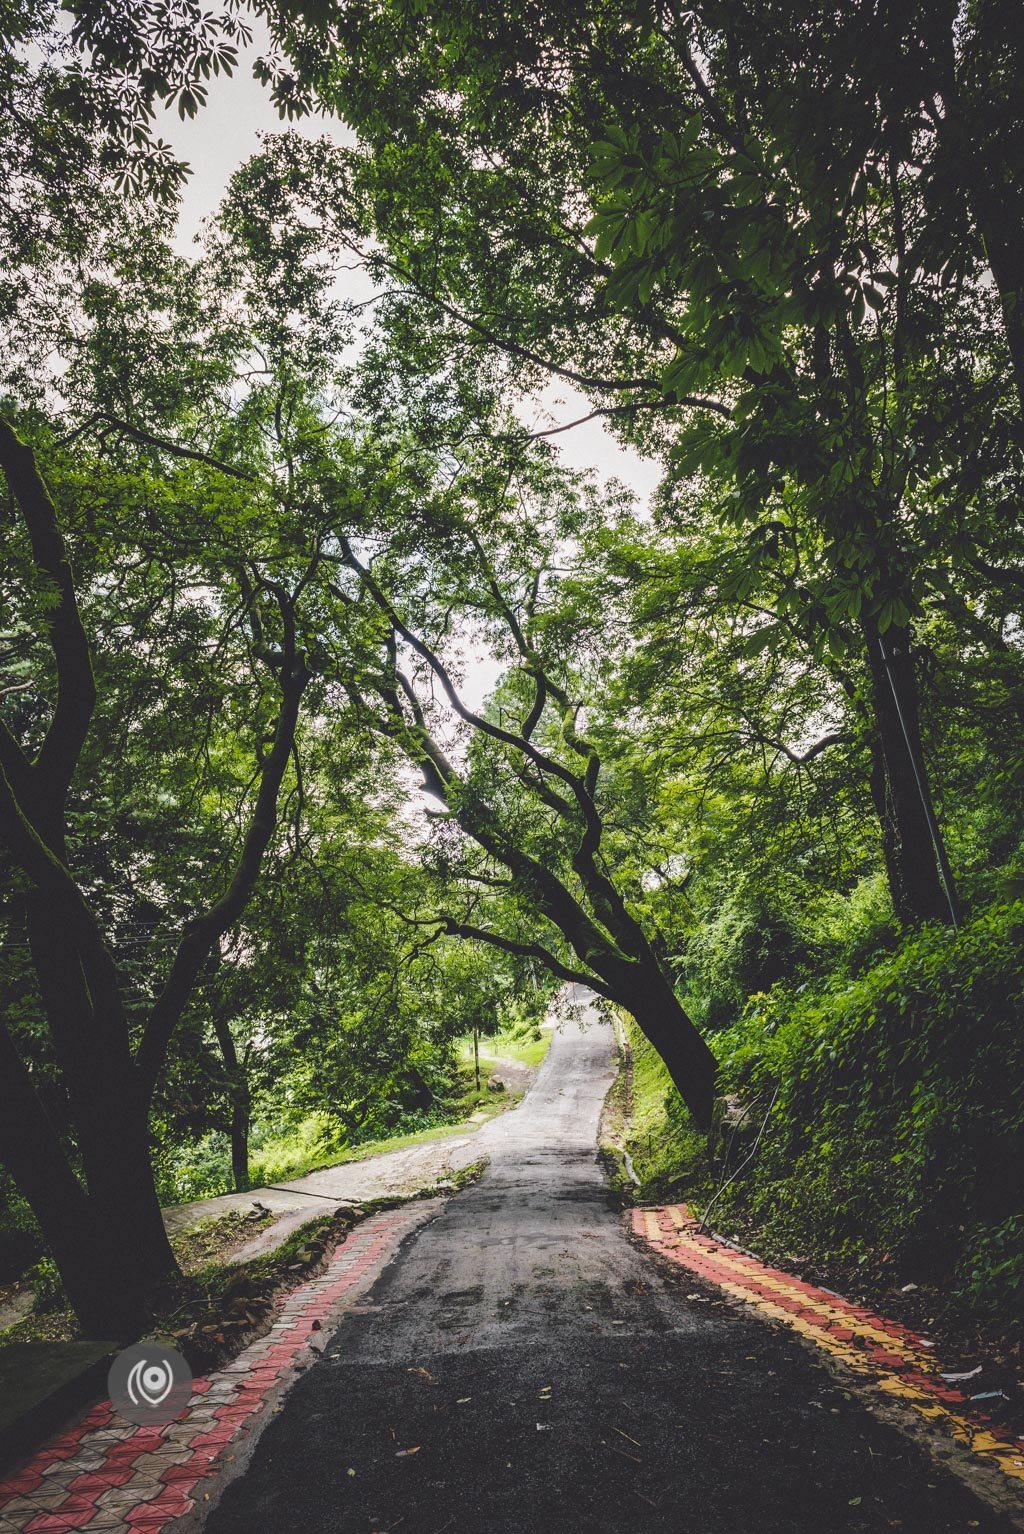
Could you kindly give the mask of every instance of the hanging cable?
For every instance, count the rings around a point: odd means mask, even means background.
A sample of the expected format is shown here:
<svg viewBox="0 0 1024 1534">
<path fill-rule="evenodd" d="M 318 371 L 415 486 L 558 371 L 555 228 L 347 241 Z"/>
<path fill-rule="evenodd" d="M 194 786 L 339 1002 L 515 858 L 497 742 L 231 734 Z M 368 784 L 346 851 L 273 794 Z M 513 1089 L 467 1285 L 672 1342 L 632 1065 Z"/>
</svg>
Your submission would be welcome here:
<svg viewBox="0 0 1024 1534">
<path fill-rule="evenodd" d="M 879 650 L 889 683 L 900 724 L 936 858 L 937 866 L 949 909 L 954 930 L 959 930 L 960 925 L 953 888 L 952 876 L 942 837 L 927 790 L 922 778 L 891 667 L 890 658 L 880 633 L 878 639 Z"/>
</svg>

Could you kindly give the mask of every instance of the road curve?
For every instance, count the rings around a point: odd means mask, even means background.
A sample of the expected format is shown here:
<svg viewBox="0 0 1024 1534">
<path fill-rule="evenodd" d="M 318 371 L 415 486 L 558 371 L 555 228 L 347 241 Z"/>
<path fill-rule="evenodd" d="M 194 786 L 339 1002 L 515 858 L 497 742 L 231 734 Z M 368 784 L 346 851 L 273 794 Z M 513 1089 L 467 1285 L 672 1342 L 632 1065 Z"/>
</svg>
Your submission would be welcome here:
<svg viewBox="0 0 1024 1534">
<path fill-rule="evenodd" d="M 963 1534 L 1001 1534 L 1008 1526 L 897 1434 L 874 1421 L 793 1339 L 701 1295 L 689 1278 L 629 1244 L 595 1153 L 599 1110 L 614 1073 L 612 1029 L 591 1012 L 584 1025 L 563 1023 L 525 1103 L 481 1129 L 473 1145 L 491 1158 L 486 1175 L 410 1238 L 363 1305 L 345 1319 L 320 1364 L 302 1377 L 206 1525 L 215 1534 L 607 1534 L 638 1530 L 670 1534 Z"/>
</svg>

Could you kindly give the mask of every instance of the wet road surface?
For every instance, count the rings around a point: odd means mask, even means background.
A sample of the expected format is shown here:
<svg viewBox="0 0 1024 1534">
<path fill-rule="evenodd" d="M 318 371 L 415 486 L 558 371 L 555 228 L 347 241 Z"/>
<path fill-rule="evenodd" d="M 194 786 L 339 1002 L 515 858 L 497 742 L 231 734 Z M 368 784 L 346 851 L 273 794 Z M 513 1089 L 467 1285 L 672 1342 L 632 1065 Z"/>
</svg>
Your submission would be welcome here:
<svg viewBox="0 0 1024 1534">
<path fill-rule="evenodd" d="M 610 1026 L 591 1017 L 586 1027 L 563 1025 L 524 1105 L 485 1126 L 473 1142 L 491 1161 L 486 1175 L 412 1237 L 360 1307 L 345 1319 L 320 1364 L 302 1376 L 257 1445 L 251 1462 L 207 1520 L 214 1534 L 615 1534 L 633 1530 L 696 1534 L 877 1534 L 894 1529 L 907 1534 L 1003 1534 L 1011 1528 L 906 1440 L 878 1422 L 791 1338 L 718 1302 L 696 1297 L 699 1284 L 630 1244 L 596 1156 L 600 1106 L 615 1074 Z"/>
</svg>

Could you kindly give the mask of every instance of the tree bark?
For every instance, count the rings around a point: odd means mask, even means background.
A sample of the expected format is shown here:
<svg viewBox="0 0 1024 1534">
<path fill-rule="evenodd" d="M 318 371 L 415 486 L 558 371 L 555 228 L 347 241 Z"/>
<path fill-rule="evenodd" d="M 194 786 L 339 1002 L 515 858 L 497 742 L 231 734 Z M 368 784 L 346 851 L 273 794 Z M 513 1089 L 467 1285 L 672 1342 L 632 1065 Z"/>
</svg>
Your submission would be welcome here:
<svg viewBox="0 0 1024 1534">
<path fill-rule="evenodd" d="M 607 977 L 607 994 L 628 1012 L 661 1058 L 677 1090 L 699 1127 L 707 1133 L 712 1129 L 717 1063 L 715 1056 L 677 998 L 669 980 L 656 961 L 633 961 L 626 969 L 611 965 Z"/>
<path fill-rule="evenodd" d="M 1024 230 L 1024 130 L 1019 97 L 1024 57 L 1024 39 L 1018 0 L 980 0 L 972 9 L 969 27 L 958 54 L 955 32 L 959 23 L 959 7 L 946 3 L 938 59 L 938 82 L 944 109 L 938 123 L 941 142 L 962 199 L 979 231 L 999 297 L 1007 345 L 1022 414 L 1024 410 L 1024 264 L 1021 253 Z"/>
<path fill-rule="evenodd" d="M 120 1341 L 136 1336 L 144 1325 L 155 1287 L 177 1269 L 161 1221 L 155 1240 L 151 1209 L 160 1217 L 150 1174 L 123 1188 L 127 1196 L 120 1200 L 87 1192 L 72 1170 L 57 1133 L 41 1105 L 29 1075 L 6 1030 L 0 1027 L 0 1156 L 31 1206 L 85 1336 Z M 132 1148 L 111 1123 L 110 1157 L 132 1162 Z M 148 1153 L 142 1163 L 149 1173 Z"/>
<path fill-rule="evenodd" d="M 87 1335 L 120 1340 L 137 1335 L 151 1313 L 160 1287 L 179 1272 L 162 1220 L 150 1158 L 148 1115 L 150 1097 L 170 1040 L 208 953 L 246 907 L 276 825 L 280 788 L 294 745 L 300 702 L 310 675 L 298 650 L 292 600 L 285 590 L 270 586 L 281 612 L 284 643 L 279 661 L 281 698 L 272 749 L 264 760 L 255 804 L 235 870 L 225 892 L 186 927 L 162 991 L 151 1010 L 137 1058 L 133 1058 L 118 966 L 96 913 L 70 871 L 65 841 L 67 795 L 90 724 L 96 697 L 90 649 L 56 512 L 30 447 L 0 418 L 0 466 L 22 514 L 37 572 L 57 591 L 45 620 L 56 668 L 57 693 L 49 728 L 34 762 L 0 721 L 0 834 L 33 888 L 29 903 L 30 941 L 45 1014 L 70 1103 L 76 1156 L 74 1163 L 40 1105 L 29 1073 L 8 1035 L 0 1028 L 0 1154 L 29 1201 L 58 1267 L 67 1293 Z M 240 1169 L 249 1115 L 240 1098 L 234 1137 L 236 1174 Z"/>
<path fill-rule="evenodd" d="M 932 920 L 948 923 L 953 919 L 956 896 L 947 870 L 948 891 L 943 880 L 942 853 L 921 742 L 916 677 L 908 629 L 891 628 L 883 638 L 872 619 L 861 624 L 867 652 L 877 736 L 876 765 L 872 785 L 882 824 L 883 844 L 892 899 L 900 920 L 910 925 Z M 884 769 L 884 782 L 879 781 L 877 754 Z"/>
<path fill-rule="evenodd" d="M 215 1002 L 213 1009 L 213 1026 L 223 1058 L 228 1081 L 229 1113 L 229 1133 L 234 1187 L 237 1192 L 250 1192 L 248 1143 L 251 1113 L 251 1096 L 245 1066 L 239 1059 L 229 1023 Z"/>
</svg>

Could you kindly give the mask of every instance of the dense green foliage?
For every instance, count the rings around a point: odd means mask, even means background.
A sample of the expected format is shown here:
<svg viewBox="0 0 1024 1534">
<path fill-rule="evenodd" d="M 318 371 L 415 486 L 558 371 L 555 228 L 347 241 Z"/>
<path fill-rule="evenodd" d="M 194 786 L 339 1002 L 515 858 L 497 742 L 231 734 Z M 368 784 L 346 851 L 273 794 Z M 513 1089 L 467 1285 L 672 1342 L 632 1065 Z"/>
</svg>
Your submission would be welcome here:
<svg viewBox="0 0 1024 1534">
<path fill-rule="evenodd" d="M 856 978 L 838 972 L 822 985 L 796 993 L 786 984 L 751 1000 L 739 1022 L 718 1040 L 724 1078 L 741 1096 L 755 1124 L 772 1104 L 757 1167 L 741 1191 L 751 1214 L 777 1250 L 817 1253 L 822 1261 L 889 1263 L 906 1279 L 926 1278 L 967 1293 L 977 1309 L 1008 1317 L 1019 1313 L 1024 1290 L 1021 1208 L 1024 1180 L 1015 1150 L 1024 1140 L 1020 1014 L 1024 1001 L 1024 906 L 992 906 L 955 934 L 937 928 L 915 934 Z"/>
<path fill-rule="evenodd" d="M 826 1261 L 920 1266 L 993 1313 L 1013 1305 L 1020 1281 L 1021 994 L 1016 959 L 1023 883 L 1024 303 L 1015 253 L 1024 234 L 1024 147 L 1014 101 L 1021 61 L 1004 0 L 895 6 L 746 3 L 415 5 L 251 5 L 271 39 L 255 70 L 285 117 L 320 106 L 356 128 L 356 146 L 288 131 L 238 171 L 196 250 L 175 249 L 175 198 L 185 172 L 154 130 L 160 105 L 192 117 L 248 39 L 246 11 L 69 0 L 70 31 L 46 0 L 4 4 L 0 464 L 4 476 L 0 714 L 0 1147 L 13 1266 L 41 1233 L 85 1325 L 105 1336 L 137 1327 L 174 1265 L 157 1203 L 290 1172 L 376 1139 L 431 1128 L 459 1111 L 458 1038 L 536 1022 L 559 982 L 580 982 L 631 1014 L 688 1107 L 657 1123 L 655 1055 L 637 1052 L 655 1182 L 712 1122 L 715 1093 L 731 1092 L 764 1139 L 721 1203 L 777 1245 L 811 1247 Z M 553 386 L 660 469 L 652 504 L 565 463 L 557 447 L 571 407 L 550 404 Z M 100 1255 L 115 1251 L 120 1293 L 100 1281 Z"/>
<path fill-rule="evenodd" d="M 837 967 L 756 992 L 715 1041 L 721 1084 L 734 1106 L 720 1131 L 712 1163 L 653 1050 L 631 1029 L 634 1098 L 627 1139 L 645 1198 L 684 1196 L 709 1213 L 712 1227 L 757 1243 L 759 1250 L 804 1269 L 811 1267 L 849 1286 L 889 1292 L 906 1282 L 927 1285 L 938 1308 L 956 1304 L 983 1323 L 1012 1328 L 1019 1321 L 1024 1284 L 1021 1208 L 1024 1181 L 1015 1148 L 1024 1140 L 1020 1015 L 1024 1002 L 1024 905 L 992 905 L 957 933 L 932 927 L 893 944 L 892 928 L 880 928 L 870 900 L 860 895 L 821 938 Z M 746 953 L 734 951 L 727 926 L 713 977 L 738 958 L 734 979 L 738 985 Z"/>
</svg>

